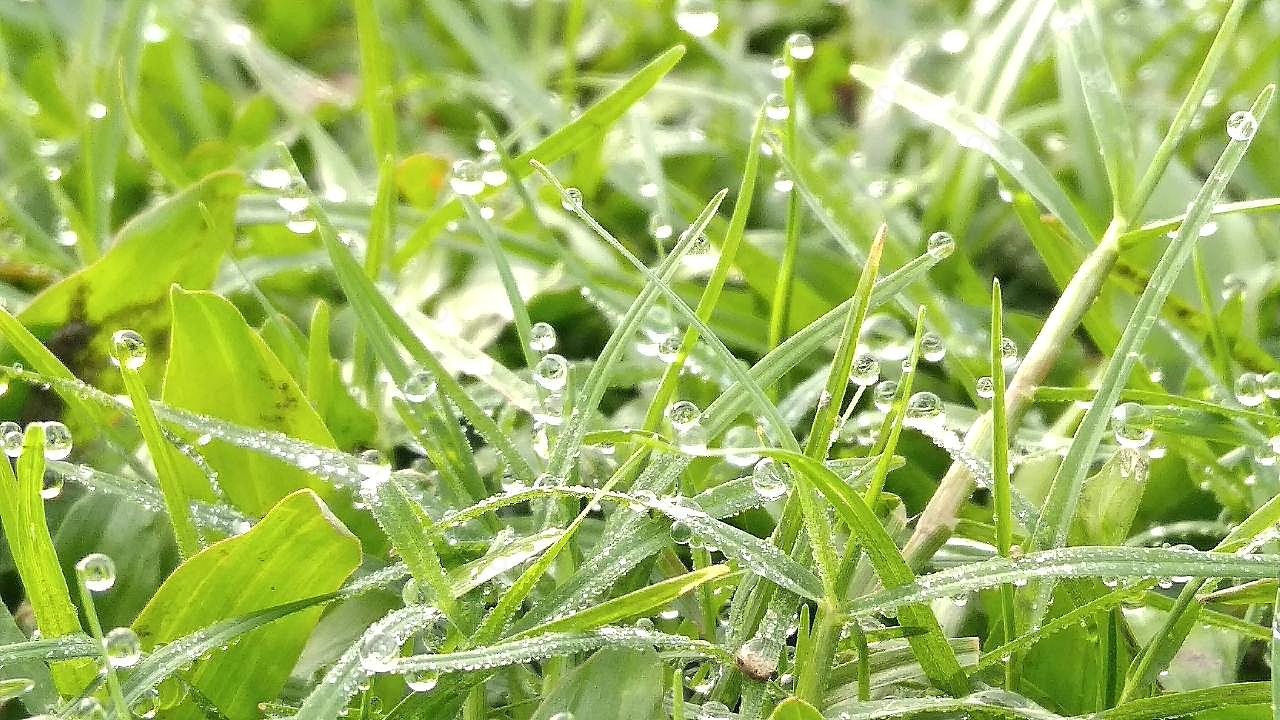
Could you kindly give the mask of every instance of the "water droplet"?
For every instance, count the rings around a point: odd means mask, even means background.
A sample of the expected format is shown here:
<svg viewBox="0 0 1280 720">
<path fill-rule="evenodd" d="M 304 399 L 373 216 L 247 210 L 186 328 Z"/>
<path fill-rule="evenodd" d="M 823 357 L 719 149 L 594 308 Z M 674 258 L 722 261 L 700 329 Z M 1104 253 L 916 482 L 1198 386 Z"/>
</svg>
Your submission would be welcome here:
<svg viewBox="0 0 1280 720">
<path fill-rule="evenodd" d="M 385 632 L 372 632 L 363 638 L 360 648 L 360 664 L 366 671 L 374 673 L 385 672 L 391 669 L 393 661 L 400 656 L 401 644 L 395 635 Z"/>
<path fill-rule="evenodd" d="M 140 696 L 132 705 L 130 709 L 133 715 L 144 720 L 150 720 L 155 717 L 158 709 L 159 701 L 159 691 L 153 688 L 145 691 Z"/>
<path fill-rule="evenodd" d="M 307 235 L 315 231 L 318 225 L 317 221 L 305 211 L 291 215 L 286 222 L 286 227 L 292 232 L 299 235 Z"/>
<path fill-rule="evenodd" d="M 67 426 L 60 422 L 52 421 L 44 423 L 46 443 L 45 448 L 45 456 L 47 460 L 61 461 L 67 458 L 70 454 L 73 447 L 73 438 Z"/>
<path fill-rule="evenodd" d="M 785 121 L 789 117 L 790 109 L 785 99 L 781 94 L 774 93 L 768 95 L 766 99 L 765 110 L 766 115 L 770 120 L 779 121 Z"/>
<path fill-rule="evenodd" d="M 556 332 L 553 326 L 545 322 L 537 322 L 531 326 L 529 343 L 532 351 L 544 353 L 550 351 L 556 345 L 557 339 Z"/>
<path fill-rule="evenodd" d="M 147 358 L 147 347 L 141 335 L 131 329 L 122 329 L 115 332 L 112 336 L 112 349 L 111 362 L 118 367 L 123 367 L 129 370 L 138 370 L 144 365 Z"/>
<path fill-rule="evenodd" d="M 0 422 L 0 442 L 3 446 L 4 452 L 9 458 L 19 458 L 22 452 L 23 432 L 21 427 L 18 423 L 11 421 Z"/>
<path fill-rule="evenodd" d="M 880 378 L 880 365 L 875 356 L 868 352 L 860 352 L 855 355 L 851 368 L 850 381 L 855 384 L 863 387 L 875 384 Z"/>
<path fill-rule="evenodd" d="M 722 442 L 722 446 L 726 451 L 725 460 L 731 465 L 738 467 L 747 467 L 756 463 L 760 459 L 757 454 L 750 452 L 741 452 L 735 451 L 756 446 L 760 443 L 751 428 L 745 425 L 737 425 L 727 431 Z"/>
<path fill-rule="evenodd" d="M 292 177 L 291 179 L 291 185 L 284 194 L 276 198 L 276 203 L 281 209 L 290 214 L 291 220 L 305 213 L 310 208 L 310 200 L 300 182 L 296 186 L 292 186 Z"/>
<path fill-rule="evenodd" d="M 687 429 L 698 423 L 701 415 L 700 409 L 693 403 L 686 400 L 676 402 L 669 406 L 667 413 L 674 429 L 678 431 L 682 431 Z"/>
<path fill-rule="evenodd" d="M 976 383 L 976 394 L 979 398 L 986 399 L 990 399 L 994 397 L 994 384 L 993 379 L 989 376 L 979 377 Z"/>
<path fill-rule="evenodd" d="M 424 670 L 408 672 L 403 676 L 406 684 L 409 689 L 414 692 L 424 693 L 433 690 L 439 682 L 439 673 Z"/>
<path fill-rule="evenodd" d="M 57 498 L 62 492 L 64 485 L 63 475 L 54 472 L 46 471 L 40 492 L 41 498 L 47 500 Z"/>
<path fill-rule="evenodd" d="M 1017 343 L 1010 338 L 1006 337 L 1001 340 L 1001 348 L 1002 363 L 1006 370 L 1015 370 L 1020 362 Z"/>
<path fill-rule="evenodd" d="M 106 105 L 98 101 L 90 102 L 86 111 L 87 116 L 91 119 L 98 120 L 105 118 L 108 113 L 108 109 Z"/>
<path fill-rule="evenodd" d="M 134 631 L 126 627 L 118 627 L 105 634 L 103 641 L 105 654 L 111 666 L 115 668 L 127 668 L 132 667 L 140 661 L 142 652 L 139 638 Z"/>
<path fill-rule="evenodd" d="M 775 58 L 772 62 L 770 72 L 775 79 L 783 80 L 791 75 L 791 68 L 784 58 Z"/>
<path fill-rule="evenodd" d="M 1243 405 L 1247 407 L 1255 407 L 1261 405 L 1266 395 L 1263 379 L 1255 373 L 1243 373 L 1236 378 L 1234 389 L 1236 399 Z"/>
<path fill-rule="evenodd" d="M 962 29 L 958 28 L 954 28 L 944 32 L 939 38 L 938 43 L 939 48 L 944 52 L 948 54 L 957 54 L 964 51 L 969 43 L 969 34 Z"/>
<path fill-rule="evenodd" d="M 812 58 L 814 51 L 814 43 L 811 37 L 804 33 L 798 32 L 790 35 L 786 41 L 786 48 L 792 58 L 799 61 L 806 61 Z"/>
<path fill-rule="evenodd" d="M 575 187 L 569 187 L 564 189 L 561 200 L 561 204 L 563 209 L 568 212 L 574 212 L 582 208 L 583 204 L 583 194 L 581 190 Z"/>
<path fill-rule="evenodd" d="M 910 398 L 904 416 L 904 422 L 911 426 L 919 428 L 932 428 L 941 426 L 946 421 L 942 402 L 936 394 L 929 392 L 916 392 Z"/>
<path fill-rule="evenodd" d="M 1227 120 L 1227 133 L 1232 140 L 1242 142 L 1251 140 L 1258 129 L 1258 121 L 1251 111 L 1236 111 Z"/>
<path fill-rule="evenodd" d="M 692 530 L 683 521 L 677 520 L 671 524 L 671 534 L 674 541 L 679 544 L 688 544 L 692 537 Z"/>
<path fill-rule="evenodd" d="M 112 588 L 116 580 L 116 570 L 113 561 L 107 555 L 100 553 L 93 553 L 82 558 L 76 565 L 77 576 L 87 589 L 93 592 L 104 592 Z"/>
<path fill-rule="evenodd" d="M 898 389 L 898 383 L 893 380 L 883 380 L 874 387 L 873 400 L 876 408 L 883 412 L 887 412 L 891 408 Z"/>
<path fill-rule="evenodd" d="M 544 356 L 535 367 L 533 373 L 533 378 L 538 385 L 551 392 L 559 392 L 565 387 L 568 379 L 569 371 L 568 362 L 560 355 L 551 353 Z"/>
<path fill-rule="evenodd" d="M 1273 371 L 1265 374 L 1262 378 L 1262 382 L 1265 395 L 1269 398 L 1274 399 L 1280 399 L 1280 372 Z"/>
<path fill-rule="evenodd" d="M 1112 413 L 1112 427 L 1117 443 L 1124 447 L 1135 449 L 1143 448 L 1149 444 L 1154 434 L 1154 420 L 1151 411 L 1145 407 L 1136 403 L 1124 403 L 1117 406 Z"/>
<path fill-rule="evenodd" d="M 460 159 L 452 164 L 449 181 L 450 187 L 456 195 L 472 197 L 478 195 L 484 190 L 485 184 L 483 177 L 484 170 L 481 164 L 469 159 Z"/>
<path fill-rule="evenodd" d="M 921 354 L 926 361 L 933 362 L 941 361 L 945 357 L 946 349 L 941 336 L 934 332 L 931 331 L 924 333 L 921 339 Z"/>
<path fill-rule="evenodd" d="M 866 317 L 861 329 L 859 345 L 882 360 L 894 362 L 903 360 L 908 357 L 911 347 L 905 327 L 900 321 L 890 315 L 877 313 Z"/>
<path fill-rule="evenodd" d="M 939 260 L 947 258 L 954 252 L 956 245 L 954 238 L 950 233 L 944 231 L 940 231 L 932 234 L 928 239 L 926 245 L 926 249 L 929 255 Z"/>
<path fill-rule="evenodd" d="M 780 193 L 787 193 L 791 192 L 794 186 L 793 180 L 789 177 L 785 171 L 780 169 L 775 174 L 773 181 L 773 186 L 774 190 Z"/>
<path fill-rule="evenodd" d="M 287 169 L 280 167 L 268 167 L 254 170 L 251 174 L 251 180 L 263 188 L 280 191 L 289 187 L 293 182 L 292 174 Z"/>
<path fill-rule="evenodd" d="M 252 41 L 252 30 L 245 25 L 238 23 L 231 23 L 226 26 L 224 30 L 224 38 L 226 42 L 234 46 L 246 46 Z"/>
<path fill-rule="evenodd" d="M 756 493 L 762 498 L 769 501 L 778 499 L 787 493 L 789 484 L 786 475 L 787 469 L 770 458 L 763 458 L 757 462 L 752 474 L 752 486 Z"/>
<path fill-rule="evenodd" d="M 426 370 L 419 370 L 405 380 L 402 390 L 402 394 L 405 400 L 415 403 L 424 402 L 435 393 L 437 387 L 434 376 Z"/>
<path fill-rule="evenodd" d="M 680 29 L 695 37 L 706 37 L 717 29 L 719 22 L 719 17 L 713 0 L 680 0 L 677 4 L 676 21 Z"/>
<path fill-rule="evenodd" d="M 507 181 L 508 177 L 500 157 L 495 153 L 489 153 L 481 158 L 481 178 L 484 184 L 493 187 L 497 187 L 502 185 Z"/>
<path fill-rule="evenodd" d="M 666 240 L 672 237 L 674 231 L 672 226 L 661 213 L 655 213 L 650 216 L 648 223 L 648 230 L 651 236 L 658 240 Z"/>
<path fill-rule="evenodd" d="M 662 339 L 659 343 L 657 349 L 657 356 L 661 361 L 669 364 L 675 362 L 679 355 L 679 351 L 683 341 L 682 336 L 677 332 L 673 332 Z"/>
<path fill-rule="evenodd" d="M 90 697 L 86 697 L 81 699 L 75 703 L 72 715 L 79 720 L 106 720 L 108 716 L 103 706 L 96 698 Z"/>
</svg>

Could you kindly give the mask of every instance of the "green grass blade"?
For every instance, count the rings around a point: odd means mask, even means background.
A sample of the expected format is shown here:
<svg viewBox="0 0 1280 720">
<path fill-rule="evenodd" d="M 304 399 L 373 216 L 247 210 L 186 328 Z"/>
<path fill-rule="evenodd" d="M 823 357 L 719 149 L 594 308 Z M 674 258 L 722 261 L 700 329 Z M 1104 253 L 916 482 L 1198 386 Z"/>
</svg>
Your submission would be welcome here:
<svg viewBox="0 0 1280 720">
<path fill-rule="evenodd" d="M 1228 684 L 1215 687 L 1172 693 L 1126 702 L 1097 714 L 1098 720 L 1156 720 L 1194 715 L 1202 711 L 1219 710 L 1234 707 L 1266 704 L 1272 701 L 1270 683 L 1262 682 Z"/>
<path fill-rule="evenodd" d="M 387 52 L 387 43 L 383 36 L 376 0 L 355 0 L 354 7 L 360 59 L 362 103 L 367 121 L 374 157 L 380 165 L 385 159 L 396 156 L 397 148 L 395 105 L 390 95 L 393 89 L 391 77 L 391 61 Z"/>
<path fill-rule="evenodd" d="M 530 161 L 536 160 L 544 164 L 553 163 L 602 134 L 628 109 L 648 93 L 679 61 L 685 53 L 684 45 L 677 45 L 662 53 L 624 83 L 560 129 L 550 135 L 536 146 L 514 159 L 518 171 L 514 178 L 522 178 L 531 173 Z M 396 254 L 394 268 L 400 269 L 432 241 L 449 222 L 460 218 L 464 211 L 456 198 L 432 213 Z M 481 194 L 481 200 L 489 195 Z"/>
<path fill-rule="evenodd" d="M 434 591 L 434 603 L 454 624 L 460 624 L 453 593 L 433 544 L 437 534 L 432 521 L 418 502 L 413 499 L 401 478 L 392 473 L 388 477 L 371 478 L 361 487 L 361 493 L 378 522 L 391 540 L 392 545 L 408 567 L 416 580 Z"/>
<path fill-rule="evenodd" d="M 990 362 L 992 387 L 992 457 L 994 513 L 997 540 L 996 544 L 998 556 L 1010 557 L 1014 526 L 1008 452 L 1009 435 L 1005 401 L 1005 380 L 1003 346 L 1003 302 L 1000 282 L 997 278 L 992 285 Z M 1011 583 L 1000 588 L 1001 617 L 1004 624 L 1004 636 L 1008 641 L 1018 635 L 1015 611 L 1015 588 Z M 1016 692 L 1018 675 L 1016 656 L 1009 654 L 1006 664 L 1005 688 Z"/>
<path fill-rule="evenodd" d="M 546 633 L 590 630 L 619 621 L 646 615 L 669 604 L 682 595 L 729 574 L 728 565 L 711 565 L 680 576 L 668 579 L 610 600 L 561 619 L 533 627 L 520 633 L 520 637 L 529 637 Z"/>
<path fill-rule="evenodd" d="M 984 153 L 999 165 L 1052 213 L 1062 221 L 1075 240 L 1085 246 L 1093 246 L 1092 236 L 1083 220 L 1048 170 L 1025 145 L 992 120 L 929 92 L 918 86 L 900 79 L 892 79 L 882 71 L 855 64 L 849 70 L 854 78 L 930 123 L 936 124 L 955 136 L 960 143 Z"/>
<path fill-rule="evenodd" d="M 480 209 L 471 197 L 461 197 L 463 205 L 472 226 L 481 237 L 492 258 L 513 313 L 514 323 L 526 366 L 532 369 L 538 363 L 538 356 L 531 346 L 531 324 L 528 310 L 501 245 L 488 221 L 481 216 Z"/>
<path fill-rule="evenodd" d="M 1065 19 L 1054 24 L 1066 38 L 1075 66 L 1079 73 L 1081 87 L 1110 186 L 1115 212 L 1120 215 L 1122 206 L 1131 195 L 1134 178 L 1134 143 L 1125 107 L 1107 60 L 1100 36 L 1099 23 L 1094 6 L 1084 0 L 1059 1 L 1059 12 Z"/>
<path fill-rule="evenodd" d="M 1099 384 L 1098 393 L 1077 430 L 1067 454 L 1052 483 L 1029 546 L 1033 550 L 1062 547 L 1065 543 L 1074 515 L 1082 484 L 1120 394 L 1136 362 L 1137 357 L 1182 267 L 1190 257 L 1201 227 L 1207 219 L 1210 209 L 1218 200 L 1249 146 L 1250 142 L 1232 140 L 1226 149 L 1193 202 L 1186 222 L 1164 253 L 1136 306 Z M 1031 613 L 1033 624 L 1038 623 L 1048 606 L 1051 583 L 1043 583 L 1033 590 Z M 1256 118 L 1264 115 L 1276 90 L 1269 85 L 1258 97 L 1252 109 Z"/>
</svg>

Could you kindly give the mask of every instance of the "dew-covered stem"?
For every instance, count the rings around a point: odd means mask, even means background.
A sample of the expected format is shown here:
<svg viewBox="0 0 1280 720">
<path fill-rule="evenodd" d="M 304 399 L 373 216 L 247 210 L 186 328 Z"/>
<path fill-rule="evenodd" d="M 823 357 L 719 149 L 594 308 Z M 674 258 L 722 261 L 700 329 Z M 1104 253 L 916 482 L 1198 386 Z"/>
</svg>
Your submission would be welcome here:
<svg viewBox="0 0 1280 720">
<path fill-rule="evenodd" d="M 1004 337 L 1003 326 L 1003 304 L 1000 281 L 996 279 L 992 287 L 990 361 L 993 393 L 992 398 L 992 465 L 997 553 L 1002 557 L 1009 558 L 1012 545 L 1013 523 L 1012 500 L 1008 452 L 1008 428 L 1005 404 L 1005 378 L 1002 342 Z M 1013 584 L 1004 584 L 1000 590 L 1000 601 L 1006 642 L 1018 636 L 1015 612 L 1015 590 Z M 1005 666 L 1005 686 L 1007 690 L 1017 691 L 1018 657 L 1011 653 Z"/>
</svg>

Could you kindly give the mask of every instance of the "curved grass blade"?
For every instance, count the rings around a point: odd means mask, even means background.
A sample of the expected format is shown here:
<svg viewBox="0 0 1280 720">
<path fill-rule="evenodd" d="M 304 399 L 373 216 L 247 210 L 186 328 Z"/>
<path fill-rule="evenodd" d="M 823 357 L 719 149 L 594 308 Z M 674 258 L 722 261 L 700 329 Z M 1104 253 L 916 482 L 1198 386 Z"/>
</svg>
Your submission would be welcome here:
<svg viewBox="0 0 1280 720">
<path fill-rule="evenodd" d="M 1052 213 L 1062 221 L 1075 240 L 1085 246 L 1093 245 L 1088 228 L 1052 175 L 1029 149 L 991 119 L 958 105 L 954 101 L 939 97 L 910 82 L 892 77 L 879 70 L 855 64 L 850 67 L 850 74 L 856 79 L 926 121 L 947 130 L 963 145 L 980 151 L 997 163 Z"/>
<path fill-rule="evenodd" d="M 1209 688 L 1168 694 L 1126 702 L 1096 714 L 1096 720 L 1156 720 L 1194 715 L 1199 712 L 1234 707 L 1265 704 L 1271 702 L 1270 683 L 1260 682 L 1230 684 Z"/>
<path fill-rule="evenodd" d="M 386 477 L 367 480 L 360 490 L 378 523 L 388 535 L 394 548 L 410 570 L 415 580 L 434 590 L 436 603 L 441 611 L 455 623 L 459 624 L 455 609 L 455 596 L 433 544 L 437 534 L 432 521 L 420 504 L 412 497 L 402 480 L 393 473 Z"/>
<path fill-rule="evenodd" d="M 987 689 L 958 698 L 908 698 L 879 700 L 866 703 L 845 703 L 828 708 L 828 712 L 839 712 L 839 717 L 851 720 L 884 720 L 919 717 L 944 717 L 955 714 L 1025 720 L 1067 720 L 1064 716 L 1046 710 L 1021 695 L 998 689 Z"/>
</svg>

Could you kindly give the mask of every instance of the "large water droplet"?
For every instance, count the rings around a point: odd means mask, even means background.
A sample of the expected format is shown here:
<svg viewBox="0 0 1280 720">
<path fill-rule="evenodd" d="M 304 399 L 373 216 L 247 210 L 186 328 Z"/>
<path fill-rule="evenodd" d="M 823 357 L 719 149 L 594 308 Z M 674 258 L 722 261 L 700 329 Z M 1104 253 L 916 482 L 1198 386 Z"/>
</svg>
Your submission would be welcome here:
<svg viewBox="0 0 1280 720">
<path fill-rule="evenodd" d="M 862 386 L 869 386 L 875 384 L 880 378 L 880 365 L 875 356 L 868 352 L 860 352 L 855 355 L 851 368 L 850 381 L 855 384 Z"/>
<path fill-rule="evenodd" d="M 701 415 L 700 409 L 693 403 L 686 400 L 676 402 L 669 406 L 667 414 L 672 424 L 673 428 L 678 431 L 682 431 L 687 429 L 698 423 Z"/>
<path fill-rule="evenodd" d="M 766 96 L 765 110 L 766 116 L 770 119 L 776 121 L 784 121 L 789 117 L 790 109 L 785 99 L 781 94 L 773 93 Z"/>
<path fill-rule="evenodd" d="M 532 351 L 544 353 L 553 349 L 557 341 L 557 336 L 554 327 L 548 323 L 544 322 L 537 322 L 531 326 L 529 343 Z"/>
<path fill-rule="evenodd" d="M 1251 140 L 1258 129 L 1258 121 L 1251 111 L 1246 110 L 1234 112 L 1227 121 L 1227 133 L 1232 140 L 1242 142 Z"/>
<path fill-rule="evenodd" d="M 1117 443 L 1124 447 L 1135 449 L 1143 448 L 1149 444 L 1154 434 L 1154 420 L 1151 411 L 1145 407 L 1136 403 L 1124 403 L 1117 406 L 1112 413 L 1112 427 Z"/>
<path fill-rule="evenodd" d="M 1263 376 L 1262 381 L 1264 392 L 1268 398 L 1275 399 L 1280 399 L 1280 372 L 1273 371 L 1267 373 Z"/>
<path fill-rule="evenodd" d="M 982 376 L 976 382 L 976 394 L 979 398 L 986 399 L 990 399 L 994 397 L 994 384 L 993 379 L 989 376 Z"/>
<path fill-rule="evenodd" d="M 941 336 L 934 332 L 931 331 L 924 333 L 921 339 L 921 354 L 926 361 L 933 362 L 941 361 L 945 357 L 946 349 Z"/>
<path fill-rule="evenodd" d="M 898 389 L 898 383 L 893 380 L 884 380 L 876 385 L 873 392 L 873 401 L 877 409 L 883 412 L 887 412 L 891 408 Z"/>
<path fill-rule="evenodd" d="M 128 329 L 122 329 L 115 332 L 112 337 L 112 347 L 111 360 L 114 365 L 131 370 L 137 370 L 143 366 L 147 358 L 147 349 L 144 339 L 135 331 Z"/>
<path fill-rule="evenodd" d="M 485 185 L 496 187 L 503 185 L 507 181 L 508 177 L 499 155 L 495 153 L 487 153 L 481 160 L 481 178 Z"/>
<path fill-rule="evenodd" d="M 411 691 L 422 693 L 428 692 L 434 689 L 438 683 L 440 677 L 438 673 L 430 671 L 423 670 L 421 671 L 411 671 L 403 676 L 407 686 Z"/>
<path fill-rule="evenodd" d="M 425 401 L 434 394 L 437 388 L 434 375 L 425 370 L 419 370 L 405 380 L 402 390 L 402 395 L 408 402 L 419 403 Z"/>
<path fill-rule="evenodd" d="M 130 710 L 133 715 L 144 720 L 150 720 L 155 717 L 158 710 L 159 700 L 159 691 L 153 688 L 142 693 L 132 705 Z"/>
<path fill-rule="evenodd" d="M 929 255 L 937 259 L 944 259 L 950 256 L 954 252 L 956 245 L 954 238 L 950 233 L 944 231 L 940 231 L 932 234 L 927 240 L 926 249 Z"/>
<path fill-rule="evenodd" d="M 21 427 L 18 423 L 11 421 L 0 422 L 0 443 L 3 447 L 4 453 L 11 458 L 19 458 L 22 452 L 23 438 L 23 432 Z"/>
<path fill-rule="evenodd" d="M 46 470 L 40 493 L 41 498 L 48 500 L 56 498 L 61 494 L 64 486 L 64 479 L 62 474 Z"/>
<path fill-rule="evenodd" d="M 936 394 L 926 391 L 914 393 L 910 398 L 904 416 L 904 422 L 911 426 L 919 428 L 935 428 L 941 426 L 945 420 L 944 410 L 942 402 Z"/>
<path fill-rule="evenodd" d="M 786 475 L 787 469 L 771 458 L 763 458 L 757 462 L 752 474 L 752 486 L 756 493 L 765 500 L 775 500 L 786 494 L 789 485 Z"/>
<path fill-rule="evenodd" d="M 680 0 L 677 4 L 676 21 L 678 26 L 684 31 L 696 37 L 706 37 L 717 29 L 719 22 L 719 17 L 713 0 Z"/>
<path fill-rule="evenodd" d="M 1006 370 L 1012 370 L 1016 369 L 1020 362 L 1018 347 L 1015 341 L 1010 338 L 1006 337 L 1001 340 L 1001 348 L 1002 364 Z"/>
<path fill-rule="evenodd" d="M 55 421 L 43 423 L 46 441 L 45 448 L 45 455 L 47 460 L 59 461 L 67 458 L 71 453 L 73 446 L 72 434 L 65 424 Z"/>
<path fill-rule="evenodd" d="M 1234 389 L 1236 398 L 1245 407 L 1255 407 L 1261 405 L 1266 396 L 1264 384 L 1262 378 L 1255 373 L 1243 373 L 1236 378 Z"/>
<path fill-rule="evenodd" d="M 115 668 L 127 668 L 132 667 L 140 661 L 142 652 L 139 638 L 134 631 L 126 627 L 118 627 L 105 634 L 103 641 L 105 654 L 111 666 Z"/>
<path fill-rule="evenodd" d="M 786 48 L 792 58 L 799 61 L 805 61 L 811 59 L 814 53 L 814 42 L 810 36 L 800 31 L 789 36 L 786 41 Z"/>
<path fill-rule="evenodd" d="M 471 197 L 479 194 L 485 189 L 485 183 L 483 177 L 483 167 L 471 159 L 462 159 L 455 162 L 452 166 L 449 182 L 451 188 L 457 195 Z"/>
<path fill-rule="evenodd" d="M 116 580 L 116 570 L 113 562 L 109 556 L 101 553 L 93 553 L 82 558 L 76 565 L 77 576 L 87 589 L 94 592 L 104 592 L 112 588 Z"/>
<path fill-rule="evenodd" d="M 737 425 L 726 432 L 721 445 L 726 451 L 725 461 L 736 467 L 746 467 L 750 466 L 758 461 L 759 456 L 751 452 L 741 452 L 742 449 L 755 447 L 760 444 L 755 433 L 748 425 Z"/>
<path fill-rule="evenodd" d="M 558 392 L 565 387 L 568 379 L 569 369 L 568 362 L 561 355 L 550 353 L 543 357 L 535 367 L 533 373 L 533 379 L 542 387 L 551 392 Z"/>
<path fill-rule="evenodd" d="M 362 640 L 360 648 L 360 664 L 366 671 L 374 673 L 385 672 L 391 669 L 393 661 L 400 656 L 401 643 L 395 635 L 385 632 L 374 632 L 369 634 Z"/>
</svg>

